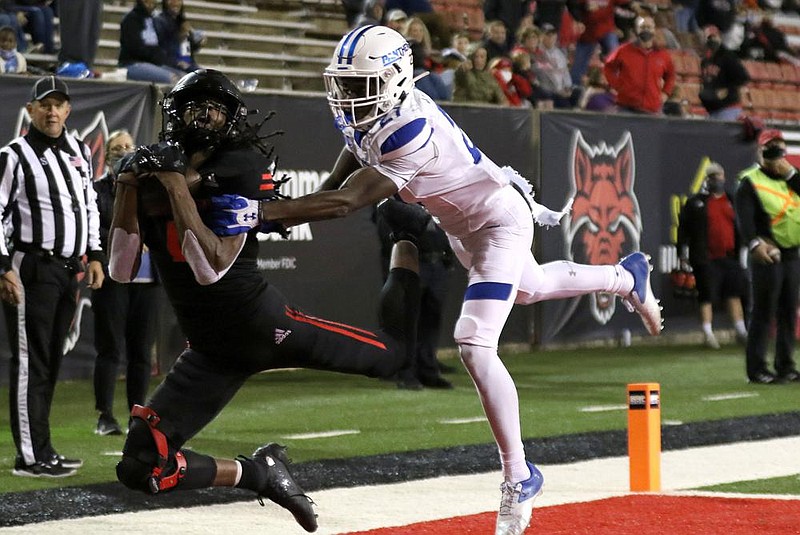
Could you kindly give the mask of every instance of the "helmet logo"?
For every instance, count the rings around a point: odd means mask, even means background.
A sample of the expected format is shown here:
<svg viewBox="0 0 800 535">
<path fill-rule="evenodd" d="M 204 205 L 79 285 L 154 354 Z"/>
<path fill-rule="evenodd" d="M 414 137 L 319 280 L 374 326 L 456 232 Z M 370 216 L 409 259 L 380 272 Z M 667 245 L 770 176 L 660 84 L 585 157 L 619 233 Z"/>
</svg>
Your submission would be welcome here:
<svg viewBox="0 0 800 535">
<path fill-rule="evenodd" d="M 410 48 L 408 43 L 404 43 L 402 46 L 386 54 L 381 56 L 381 60 L 384 67 L 392 64 L 402 59 Z"/>
</svg>

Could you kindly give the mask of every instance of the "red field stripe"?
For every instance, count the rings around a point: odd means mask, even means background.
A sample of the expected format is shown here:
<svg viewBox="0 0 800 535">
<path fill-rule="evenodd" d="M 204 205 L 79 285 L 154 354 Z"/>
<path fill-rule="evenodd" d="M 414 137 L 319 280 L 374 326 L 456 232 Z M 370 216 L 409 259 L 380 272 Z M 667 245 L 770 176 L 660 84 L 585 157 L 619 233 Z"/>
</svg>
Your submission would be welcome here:
<svg viewBox="0 0 800 535">
<path fill-rule="evenodd" d="M 682 497 L 653 495 L 632 495 L 588 502 L 546 507 L 535 509 L 531 525 L 525 534 L 568 535 L 755 535 L 785 535 L 800 534 L 800 500 L 779 500 L 746 498 Z M 496 513 L 492 512 L 395 527 L 356 532 L 347 535 L 444 535 L 487 534 L 493 532 Z"/>
</svg>

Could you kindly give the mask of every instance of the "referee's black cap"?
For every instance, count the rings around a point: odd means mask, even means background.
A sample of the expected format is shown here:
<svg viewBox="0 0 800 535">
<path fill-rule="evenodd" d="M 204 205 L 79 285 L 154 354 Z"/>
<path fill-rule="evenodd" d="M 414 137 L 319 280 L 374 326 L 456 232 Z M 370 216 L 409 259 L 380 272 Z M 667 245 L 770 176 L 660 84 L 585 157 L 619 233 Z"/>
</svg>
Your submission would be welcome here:
<svg viewBox="0 0 800 535">
<path fill-rule="evenodd" d="M 64 81 L 54 76 L 48 76 L 38 79 L 33 87 L 31 95 L 31 102 L 41 100 L 54 93 L 60 93 L 68 100 L 70 99 L 68 87 Z"/>
</svg>

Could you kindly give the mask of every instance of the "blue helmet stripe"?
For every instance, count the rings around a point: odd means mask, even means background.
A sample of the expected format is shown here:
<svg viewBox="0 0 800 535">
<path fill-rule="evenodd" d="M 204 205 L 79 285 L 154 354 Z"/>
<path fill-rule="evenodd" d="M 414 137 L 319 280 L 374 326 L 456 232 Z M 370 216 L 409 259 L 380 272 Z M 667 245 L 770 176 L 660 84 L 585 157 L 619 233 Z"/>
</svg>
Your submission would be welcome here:
<svg viewBox="0 0 800 535">
<path fill-rule="evenodd" d="M 340 48 L 338 55 L 339 64 L 342 64 L 345 60 L 348 65 L 352 64 L 355 48 L 361 36 L 368 30 L 376 26 L 373 25 L 368 25 L 361 28 L 359 28 L 350 32 Z M 345 54 L 345 49 L 349 45 L 349 50 Z"/>
</svg>

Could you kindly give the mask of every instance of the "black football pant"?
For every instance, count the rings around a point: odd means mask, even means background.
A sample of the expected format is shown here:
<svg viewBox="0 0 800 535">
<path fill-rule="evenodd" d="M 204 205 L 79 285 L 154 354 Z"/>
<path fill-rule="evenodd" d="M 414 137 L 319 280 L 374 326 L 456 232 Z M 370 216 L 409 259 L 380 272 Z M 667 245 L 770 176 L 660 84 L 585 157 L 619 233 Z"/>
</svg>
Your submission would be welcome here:
<svg viewBox="0 0 800 535">
<path fill-rule="evenodd" d="M 391 377 L 408 364 L 414 353 L 419 297 L 419 279 L 418 274 L 396 268 L 390 274 L 381 294 L 380 330 L 372 331 L 306 314 L 290 306 L 280 292 L 271 285 L 264 289 L 261 312 L 237 332 L 230 332 L 227 347 L 211 348 L 190 348 L 184 351 L 147 403 L 161 418 L 157 429 L 166 435 L 171 451 L 178 450 L 222 410 L 251 375 L 269 369 L 298 367 L 377 377 Z M 139 441 L 140 433 L 131 431 L 124 450 L 126 457 L 144 459 L 148 454 L 141 449 L 152 440 Z M 213 472 L 202 470 L 204 480 L 188 475 L 181 488 L 197 488 L 211 485 Z M 265 412 L 260 425 L 269 427 L 269 414 Z"/>
<path fill-rule="evenodd" d="M 63 346 L 77 306 L 78 286 L 74 269 L 58 259 L 30 253 L 15 252 L 12 261 L 23 288 L 23 300 L 18 306 L 3 303 L 11 353 L 10 374 L 10 416 L 12 433 L 18 456 L 24 464 L 29 465 L 37 461 L 47 460 L 54 452 L 51 442 L 50 429 L 50 412 L 56 383 L 63 354 Z"/>
</svg>

